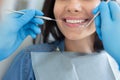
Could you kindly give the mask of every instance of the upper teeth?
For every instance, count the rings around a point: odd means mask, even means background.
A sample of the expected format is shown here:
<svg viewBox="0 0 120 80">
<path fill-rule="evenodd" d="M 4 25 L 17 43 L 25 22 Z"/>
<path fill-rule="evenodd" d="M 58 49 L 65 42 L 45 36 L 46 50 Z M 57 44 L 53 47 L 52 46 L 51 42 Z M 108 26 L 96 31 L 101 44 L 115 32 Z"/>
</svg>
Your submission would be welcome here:
<svg viewBox="0 0 120 80">
<path fill-rule="evenodd" d="M 66 20 L 67 23 L 81 23 L 85 21 L 86 20 Z"/>
</svg>

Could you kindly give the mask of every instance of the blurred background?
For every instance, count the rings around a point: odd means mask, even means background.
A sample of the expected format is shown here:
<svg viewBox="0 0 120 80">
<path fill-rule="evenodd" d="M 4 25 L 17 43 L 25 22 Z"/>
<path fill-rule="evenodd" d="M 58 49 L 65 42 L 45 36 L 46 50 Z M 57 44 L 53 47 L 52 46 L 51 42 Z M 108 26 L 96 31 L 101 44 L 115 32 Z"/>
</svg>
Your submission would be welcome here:
<svg viewBox="0 0 120 80">
<path fill-rule="evenodd" d="M 36 9 L 41 10 L 44 3 L 44 0 L 3 0 L 4 2 L 4 9 L 2 10 L 6 9 L 10 10 L 14 10 L 29 9 Z M 8 58 L 0 62 L 0 80 L 3 80 L 1 79 L 4 74 L 6 70 L 9 66 L 11 62 L 18 52 L 22 49 L 28 46 L 33 44 L 33 41 L 31 37 L 27 37 L 26 39 L 16 52 Z M 116 0 L 119 2 L 120 4 L 120 0 Z M 38 44 L 40 42 L 38 39 Z"/>
</svg>

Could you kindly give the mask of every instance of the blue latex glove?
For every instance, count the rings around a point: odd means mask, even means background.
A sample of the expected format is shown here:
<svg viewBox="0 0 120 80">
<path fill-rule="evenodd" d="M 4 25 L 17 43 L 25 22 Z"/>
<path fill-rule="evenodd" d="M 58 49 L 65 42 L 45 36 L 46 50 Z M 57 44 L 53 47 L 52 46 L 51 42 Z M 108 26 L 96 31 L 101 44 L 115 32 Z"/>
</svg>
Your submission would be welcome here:
<svg viewBox="0 0 120 80">
<path fill-rule="evenodd" d="M 107 52 L 116 60 L 119 65 L 120 68 L 120 7 L 115 1 L 111 1 L 107 4 L 106 2 L 101 2 L 99 6 L 95 9 L 93 11 L 94 15 L 95 14 L 99 11 L 100 11 L 100 15 L 96 17 L 95 22 L 96 26 L 96 30 L 100 39 L 102 40 L 103 44 L 104 47 Z"/>
<path fill-rule="evenodd" d="M 28 35 L 31 35 L 32 38 L 35 38 L 37 34 L 39 34 L 41 32 L 39 26 L 38 28 L 38 24 L 42 24 L 44 23 L 42 19 L 35 18 L 35 16 L 41 16 L 44 14 L 40 11 L 34 10 L 22 10 L 22 12 L 26 13 L 23 15 L 24 14 L 13 13 L 7 16 L 4 21 L 0 23 L 0 60 L 2 60 L 7 57 L 11 55 L 20 45 L 23 41 Z"/>
</svg>

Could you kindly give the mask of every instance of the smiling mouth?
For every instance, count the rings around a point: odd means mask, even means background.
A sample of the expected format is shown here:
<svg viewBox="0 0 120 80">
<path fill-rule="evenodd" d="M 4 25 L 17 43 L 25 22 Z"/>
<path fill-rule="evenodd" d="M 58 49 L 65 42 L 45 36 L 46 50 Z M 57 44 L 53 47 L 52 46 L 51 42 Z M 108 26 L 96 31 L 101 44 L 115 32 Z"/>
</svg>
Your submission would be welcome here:
<svg viewBox="0 0 120 80">
<path fill-rule="evenodd" d="M 90 20 L 91 19 L 63 19 L 63 21 L 65 24 L 66 25 L 69 27 L 85 27 L 88 23 Z"/>
</svg>

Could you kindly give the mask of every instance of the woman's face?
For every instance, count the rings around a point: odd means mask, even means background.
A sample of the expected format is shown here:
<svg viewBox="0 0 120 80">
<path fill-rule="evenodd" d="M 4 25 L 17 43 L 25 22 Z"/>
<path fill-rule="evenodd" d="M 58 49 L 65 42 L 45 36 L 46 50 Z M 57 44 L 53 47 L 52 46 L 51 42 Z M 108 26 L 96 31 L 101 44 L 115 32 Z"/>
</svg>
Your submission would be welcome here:
<svg viewBox="0 0 120 80">
<path fill-rule="evenodd" d="M 85 38 L 93 34 L 94 32 L 95 34 L 95 27 L 93 23 L 87 27 L 85 29 L 85 25 L 93 18 L 92 10 L 100 3 L 100 0 L 55 0 L 54 13 L 55 18 L 59 20 L 58 22 L 57 20 L 57 23 L 58 27 L 65 37 L 66 38 L 72 40 L 77 40 Z"/>
</svg>

